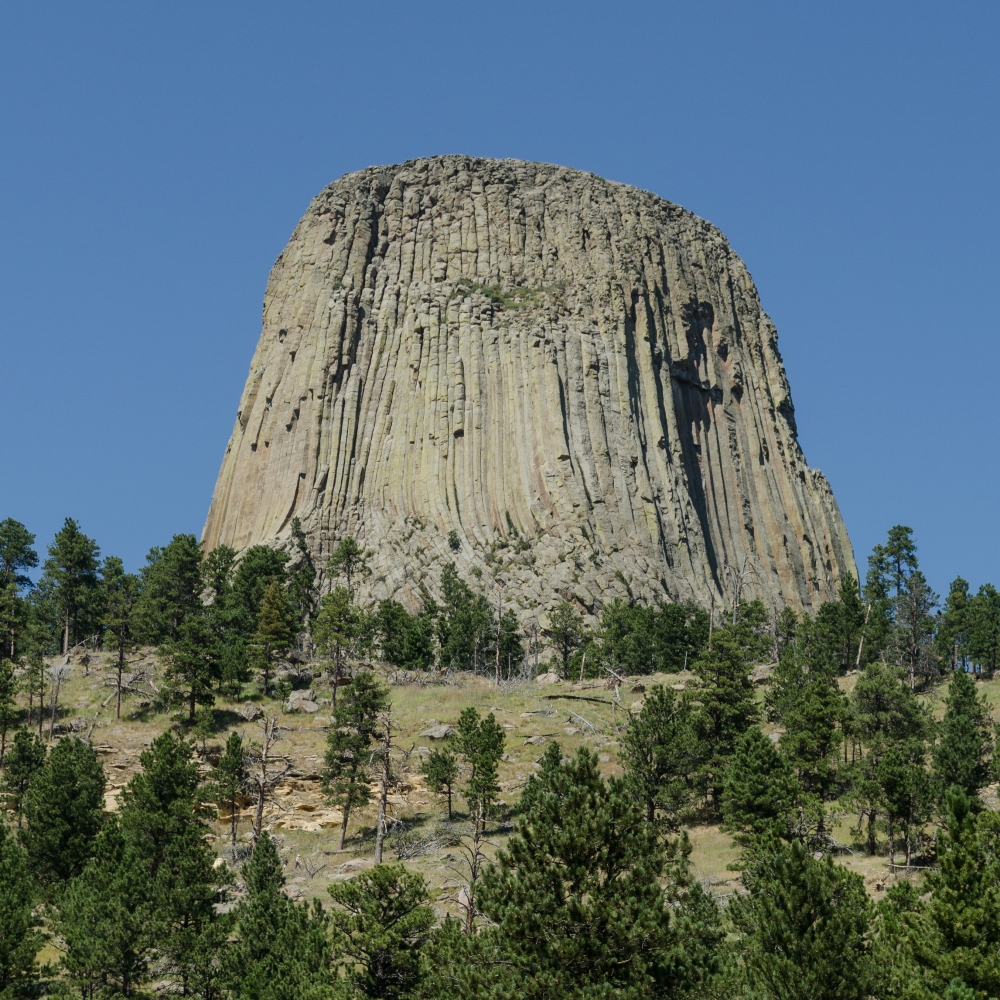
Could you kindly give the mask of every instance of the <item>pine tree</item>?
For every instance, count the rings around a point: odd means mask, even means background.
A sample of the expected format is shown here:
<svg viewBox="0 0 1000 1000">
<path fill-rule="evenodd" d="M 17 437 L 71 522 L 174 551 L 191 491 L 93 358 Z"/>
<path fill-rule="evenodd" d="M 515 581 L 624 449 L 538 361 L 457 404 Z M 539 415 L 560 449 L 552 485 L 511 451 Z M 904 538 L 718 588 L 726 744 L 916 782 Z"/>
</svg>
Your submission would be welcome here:
<svg viewBox="0 0 1000 1000">
<path fill-rule="evenodd" d="M 581 616 L 574 606 L 567 602 L 561 602 L 549 616 L 549 627 L 547 631 L 550 643 L 560 658 L 561 668 L 560 675 L 566 680 L 569 676 L 569 661 L 574 651 L 586 641 L 586 631 Z"/>
<path fill-rule="evenodd" d="M 328 564 L 328 569 L 331 575 L 345 577 L 348 591 L 353 595 L 353 578 L 368 571 L 367 562 L 368 553 L 358 545 L 354 538 L 346 535 L 338 544 L 331 555 Z"/>
<path fill-rule="evenodd" d="M 3 767 L 7 746 L 8 734 L 16 722 L 18 714 L 16 702 L 17 685 L 13 661 L 0 657 L 0 768 Z"/>
<path fill-rule="evenodd" d="M 904 588 L 897 598 L 896 607 L 897 642 L 908 671 L 910 687 L 914 688 L 917 674 L 927 675 L 936 673 L 937 667 L 933 661 L 932 642 L 936 627 L 935 610 L 939 597 L 930 589 L 922 572 L 914 570 L 907 579 Z"/>
<path fill-rule="evenodd" d="M 968 656 L 968 608 L 970 599 L 968 582 L 961 577 L 957 577 L 952 582 L 941 614 L 939 618 L 935 640 L 938 656 L 949 663 L 952 670 L 965 669 Z"/>
<path fill-rule="evenodd" d="M 738 621 L 737 625 L 717 629 L 709 646 L 692 667 L 701 682 L 698 697 L 700 704 L 697 720 L 699 734 L 704 746 L 701 781 L 711 796 L 713 807 L 717 809 L 722 790 L 725 767 L 740 736 L 756 723 L 757 711 L 753 686 L 749 678 L 749 663 L 761 651 L 757 644 L 756 617 Z M 743 607 L 744 612 L 757 612 L 749 603 Z"/>
<path fill-rule="evenodd" d="M 127 654 L 135 642 L 139 623 L 140 580 L 138 576 L 124 572 L 122 561 L 116 557 L 107 557 L 102 568 L 103 612 L 101 623 L 110 635 L 116 654 L 116 718 L 120 718 L 121 712 L 122 688 Z"/>
<path fill-rule="evenodd" d="M 464 793 L 477 824 L 484 828 L 489 812 L 499 793 L 498 766 L 504 752 L 505 734 L 492 713 L 481 720 L 476 708 L 468 707 L 460 715 L 455 745 L 468 766 L 468 776 Z"/>
<path fill-rule="evenodd" d="M 257 616 L 264 593 L 271 583 L 277 583 L 283 587 L 287 584 L 287 565 L 289 558 L 286 553 L 265 545 L 254 545 L 244 552 L 232 577 L 231 598 L 234 605 L 243 611 L 246 627 L 245 638 L 251 638 L 257 626 Z"/>
<path fill-rule="evenodd" d="M 79 875 L 92 852 L 95 838 L 102 825 L 105 779 L 103 769 L 92 747 L 76 738 L 64 738 L 54 745 L 43 766 L 30 781 L 25 800 L 24 813 L 27 825 L 18 835 L 27 852 L 29 868 L 34 879 L 46 889 L 51 889 Z"/>
<path fill-rule="evenodd" d="M 749 985 L 759 996 L 774 1000 L 865 1000 L 870 994 L 875 976 L 868 950 L 867 935 L 873 912 L 861 876 L 833 863 L 829 856 L 816 861 L 800 841 L 786 845 L 773 845 L 761 852 L 742 877 L 748 893 L 733 897 L 727 912 L 741 937 L 738 944 Z"/>
<path fill-rule="evenodd" d="M 645 806 L 647 822 L 653 823 L 658 814 L 668 827 L 676 826 L 682 813 L 693 801 L 696 776 L 700 765 L 703 748 L 699 740 L 689 699 L 678 699 L 672 690 L 656 685 L 651 689 L 639 713 L 631 716 L 621 742 L 619 760 L 638 796 Z"/>
<path fill-rule="evenodd" d="M 941 798 L 949 787 L 957 786 L 963 789 L 974 809 L 980 808 L 979 791 L 990 782 L 991 760 L 993 748 L 990 730 L 990 718 L 989 709 L 984 696 L 977 693 L 976 684 L 972 676 L 960 670 L 953 671 L 949 684 L 945 715 L 938 729 L 939 739 L 932 752 L 935 785 Z"/>
<path fill-rule="evenodd" d="M 216 803 L 229 812 L 232 853 L 233 860 L 235 863 L 238 826 L 242 797 L 249 779 L 247 756 L 240 733 L 234 730 L 229 735 L 224 753 L 221 757 L 213 773 L 213 789 Z"/>
<path fill-rule="evenodd" d="M 19 593 L 21 589 L 31 586 L 31 580 L 23 571 L 38 566 L 38 556 L 32 547 L 36 537 L 22 524 L 10 517 L 0 523 L 0 658 L 6 657 L 15 662 L 17 655 L 17 631 L 23 622 L 25 611 Z"/>
<path fill-rule="evenodd" d="M 141 571 L 142 597 L 137 613 L 142 638 L 149 644 L 174 643 L 180 639 L 182 625 L 190 618 L 199 614 L 202 608 L 201 595 L 205 585 L 202 576 L 202 550 L 194 534 L 177 534 L 166 547 L 152 549 L 147 556 L 147 563 Z"/>
<path fill-rule="evenodd" d="M 412 615 L 399 603 L 391 599 L 381 601 L 377 611 L 367 623 L 362 622 L 360 631 L 364 632 L 365 624 L 378 639 L 382 660 L 401 668 L 411 670 L 424 670 L 433 666 L 435 655 L 435 620 L 437 607 L 431 601 L 417 615 Z"/>
<path fill-rule="evenodd" d="M 789 841 L 802 834 L 804 825 L 815 826 L 815 816 L 807 818 L 803 805 L 803 789 L 787 759 L 779 753 L 770 739 L 754 726 L 740 738 L 725 774 L 720 806 L 723 830 L 734 834 L 737 842 L 746 846 L 762 840 L 782 839 Z M 815 802 L 811 811 L 815 813 Z"/>
<path fill-rule="evenodd" d="M 440 647 L 440 665 L 451 669 L 480 671 L 484 665 L 484 646 L 488 643 L 494 617 L 493 610 L 483 596 L 474 594 L 470 587 L 459 577 L 453 563 L 445 565 L 441 574 L 441 588 L 444 601 L 441 615 L 437 619 L 438 639 Z"/>
<path fill-rule="evenodd" d="M 287 1000 L 292 997 L 317 998 L 329 996 L 331 953 L 328 937 L 328 920 L 317 900 L 313 906 L 293 903 L 282 891 L 284 883 L 279 856 L 273 841 L 265 830 L 257 841 L 253 854 L 242 870 L 247 894 L 235 909 L 236 940 L 226 946 L 222 958 L 229 994 L 242 1000 Z"/>
<path fill-rule="evenodd" d="M 496 863 L 486 869 L 476 899 L 477 908 L 496 926 L 480 933 L 482 949 L 494 948 L 512 977 L 489 995 L 503 997 L 680 995 L 714 976 L 721 937 L 718 911 L 697 885 L 690 884 L 684 860 L 671 866 L 654 827 L 643 821 L 643 808 L 620 780 L 603 781 L 595 755 L 581 749 L 573 759 L 552 769 Z M 661 887 L 660 876 L 667 876 L 667 888 Z"/>
<path fill-rule="evenodd" d="M 211 981 L 216 974 L 213 952 L 218 942 L 215 905 L 221 901 L 220 890 L 226 874 L 214 866 L 215 856 L 205 839 L 210 833 L 200 799 L 198 770 L 192 759 L 192 746 L 166 732 L 139 756 L 142 770 L 134 776 L 122 794 L 120 818 L 122 833 L 146 872 L 156 906 L 156 919 L 160 926 L 157 947 L 185 992 L 192 983 Z"/>
<path fill-rule="evenodd" d="M 1000 666 L 1000 592 L 990 584 L 984 584 L 969 602 L 967 614 L 967 641 L 969 657 L 989 679 Z"/>
<path fill-rule="evenodd" d="M 317 651 L 321 656 L 330 658 L 333 663 L 333 701 L 336 705 L 337 688 L 347 659 L 351 654 L 361 634 L 363 622 L 361 613 L 354 604 L 350 591 L 345 587 L 338 587 L 322 598 L 319 609 L 312 622 L 312 636 Z"/>
<path fill-rule="evenodd" d="M 33 779 L 45 764 L 45 747 L 38 736 L 29 732 L 25 726 L 21 726 L 15 732 L 9 753 L 6 758 L 0 790 L 4 795 L 7 808 L 14 811 L 19 829 L 21 825 L 27 793 Z"/>
<path fill-rule="evenodd" d="M 294 566 L 288 571 L 288 589 L 290 601 L 300 625 L 307 626 L 316 608 L 316 571 L 303 529 L 299 517 L 294 517 L 290 524 L 290 534 L 297 553 Z"/>
<path fill-rule="evenodd" d="M 453 787 L 458 778 L 458 769 L 456 757 L 451 751 L 446 748 L 442 750 L 433 750 L 424 764 L 423 771 L 426 777 L 427 786 L 432 792 L 445 795 L 447 800 L 447 812 L 449 823 L 452 819 L 452 795 Z"/>
<path fill-rule="evenodd" d="M 63 632 L 61 649 L 64 654 L 74 642 L 89 635 L 94 594 L 98 586 L 99 549 L 96 543 L 81 532 L 73 518 L 67 518 L 48 549 L 49 557 L 45 562 L 43 579 L 51 585 Z"/>
<path fill-rule="evenodd" d="M 263 671 L 263 682 L 265 694 L 269 687 L 269 673 L 275 657 L 285 653 L 291 646 L 294 635 L 293 626 L 293 615 L 283 588 L 277 581 L 272 581 L 265 590 L 258 609 L 257 624 L 254 639 Z"/>
<path fill-rule="evenodd" d="M 33 912 L 33 887 L 23 850 L 17 845 L 8 829 L 0 822 L 0 997 L 12 1000 L 37 996 L 35 988 L 39 972 L 36 957 L 45 938 L 38 930 L 40 922 Z"/>
<path fill-rule="evenodd" d="M 114 816 L 106 824 L 97 840 L 93 857 L 79 875 L 71 881 L 60 900 L 56 926 L 67 950 L 61 964 L 66 976 L 83 997 L 112 996 L 131 998 L 138 995 L 149 976 L 149 969 L 163 930 L 157 899 L 143 857 L 122 828 L 118 817 Z"/>
<path fill-rule="evenodd" d="M 930 897 L 921 920 L 916 923 L 909 936 L 909 948 L 920 976 L 913 994 L 922 999 L 944 995 L 949 988 L 953 995 L 962 996 L 961 989 L 972 990 L 976 999 L 1000 996 L 1000 814 L 988 811 L 974 812 L 968 796 L 956 786 L 947 793 L 945 830 L 939 835 L 938 850 L 939 870 L 929 873 L 926 884 Z"/>
<path fill-rule="evenodd" d="M 323 774 L 323 787 L 330 801 L 341 809 L 343 816 L 339 839 L 338 850 L 343 850 L 351 811 L 366 805 L 370 797 L 368 782 L 368 759 L 375 736 L 379 715 L 389 707 L 388 690 L 370 671 L 355 676 L 343 690 L 342 696 L 333 713 L 325 757 L 325 768 Z"/>
<path fill-rule="evenodd" d="M 211 706 L 215 700 L 213 684 L 221 675 L 219 652 L 207 615 L 203 613 L 193 613 L 182 621 L 176 631 L 176 638 L 167 641 L 160 650 L 167 660 L 166 676 L 177 688 L 177 693 L 182 702 L 187 704 L 187 723 L 193 725 L 198 705 Z"/>
<path fill-rule="evenodd" d="M 401 865 L 380 865 L 343 883 L 328 887 L 335 907 L 331 913 L 334 946 L 345 978 L 354 995 L 389 1000 L 410 996 L 419 982 L 421 969 L 421 952 L 435 920 L 424 878 L 419 873 L 409 872 Z"/>
</svg>

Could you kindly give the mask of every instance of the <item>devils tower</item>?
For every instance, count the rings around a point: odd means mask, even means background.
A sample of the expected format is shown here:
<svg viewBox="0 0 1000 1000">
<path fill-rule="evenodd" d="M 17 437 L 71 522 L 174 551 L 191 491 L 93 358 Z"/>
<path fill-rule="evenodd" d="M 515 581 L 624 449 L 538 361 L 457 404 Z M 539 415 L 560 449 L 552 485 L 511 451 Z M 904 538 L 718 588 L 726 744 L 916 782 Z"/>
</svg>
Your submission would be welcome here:
<svg viewBox="0 0 1000 1000">
<path fill-rule="evenodd" d="M 367 599 L 393 596 L 412 607 L 437 589 L 442 565 L 454 561 L 461 576 L 491 595 L 497 583 L 522 616 L 538 615 L 564 598 L 593 613 L 610 600 L 694 599 L 705 606 L 731 604 L 737 592 L 806 610 L 835 595 L 841 578 L 856 569 L 847 533 L 826 477 L 809 467 L 799 446 L 790 391 L 771 323 L 745 266 L 716 227 L 655 195 L 580 171 L 538 163 L 443 156 L 345 174 L 315 197 L 271 272 L 264 301 L 262 329 L 204 528 L 205 546 L 288 545 L 291 520 L 299 517 L 318 567 L 343 535 L 352 535 L 369 551 L 371 572 L 361 583 Z"/>
</svg>

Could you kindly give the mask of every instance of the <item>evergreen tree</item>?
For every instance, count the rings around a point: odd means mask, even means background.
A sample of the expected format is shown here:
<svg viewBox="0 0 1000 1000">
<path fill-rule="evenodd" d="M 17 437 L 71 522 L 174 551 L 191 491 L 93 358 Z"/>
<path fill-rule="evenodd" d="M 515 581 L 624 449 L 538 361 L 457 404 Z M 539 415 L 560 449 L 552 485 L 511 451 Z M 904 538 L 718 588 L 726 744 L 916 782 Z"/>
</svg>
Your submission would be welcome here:
<svg viewBox="0 0 1000 1000">
<path fill-rule="evenodd" d="M 879 816 L 886 814 L 886 796 L 892 793 L 890 786 L 899 786 L 899 759 L 914 761 L 923 759 L 930 722 L 928 714 L 917 700 L 913 692 L 903 680 L 900 669 L 877 662 L 870 663 L 859 678 L 852 694 L 851 729 L 861 741 L 864 754 L 853 764 L 852 787 L 848 796 L 859 810 L 859 815 L 867 820 L 867 848 L 869 855 L 876 852 L 876 829 Z M 921 792 L 915 784 L 910 791 Z"/>
<path fill-rule="evenodd" d="M 451 751 L 446 748 L 442 750 L 433 750 L 424 764 L 423 769 L 426 779 L 428 789 L 437 794 L 445 794 L 447 801 L 447 811 L 449 823 L 452 819 L 452 795 L 453 787 L 458 778 L 458 769 L 456 757 Z"/>
<path fill-rule="evenodd" d="M 915 923 L 909 935 L 909 946 L 919 977 L 910 995 L 923 1000 L 944 995 L 951 988 L 953 996 L 962 996 L 961 989 L 972 992 L 976 999 L 1000 996 L 1000 814 L 993 812 L 975 812 L 966 794 L 957 787 L 947 793 L 945 830 L 939 835 L 938 852 L 939 870 L 928 874 L 926 888 L 930 889 L 930 897 L 921 920 Z"/>
<path fill-rule="evenodd" d="M 486 868 L 475 904 L 495 926 L 478 934 L 480 950 L 495 949 L 508 972 L 489 994 L 493 996 L 535 998 L 558 996 L 628 997 L 682 995 L 714 977 L 721 938 L 718 911 L 697 885 L 690 885 L 683 859 L 671 865 L 653 826 L 643 821 L 643 809 L 620 780 L 603 781 L 594 755 L 581 748 L 575 758 L 551 770 L 505 849 L 498 852 L 496 865 Z M 446 969 L 440 995 L 451 995 L 446 979 L 456 973 Z M 667 888 L 661 887 L 660 876 L 667 876 Z"/>
<path fill-rule="evenodd" d="M 803 789 L 787 759 L 779 753 L 770 739 L 757 727 L 752 727 L 740 739 L 725 774 L 720 806 L 723 830 L 734 834 L 738 843 L 747 846 L 758 842 L 779 839 L 789 841 L 805 832 L 804 826 L 815 826 L 815 816 L 808 816 L 803 801 Z M 815 802 L 811 811 L 815 814 Z"/>
<path fill-rule="evenodd" d="M 754 994 L 771 1000 L 867 1000 L 874 978 L 867 937 L 873 911 L 860 876 L 834 863 L 829 856 L 817 862 L 798 840 L 788 845 L 774 844 L 761 852 L 742 877 L 748 893 L 733 897 L 728 911 L 736 930 L 742 935 L 738 945 L 748 982 Z"/>
<path fill-rule="evenodd" d="M 936 626 L 934 611 L 938 602 L 938 596 L 930 589 L 922 572 L 914 570 L 908 578 L 896 602 L 897 641 L 908 672 L 910 687 L 914 688 L 917 674 L 927 676 L 936 673 L 937 668 L 934 662 L 932 644 Z"/>
<path fill-rule="evenodd" d="M 819 804 L 833 795 L 837 777 L 836 759 L 842 740 L 840 729 L 848 713 L 847 703 L 837 684 L 837 676 L 843 645 L 837 632 L 832 642 L 820 615 L 814 623 L 807 614 L 799 627 L 794 642 L 788 645 L 775 671 L 774 679 L 765 699 L 768 718 L 782 726 L 781 751 L 794 768 L 806 794 Z M 842 619 L 842 609 L 837 611 L 836 622 Z M 820 611 L 831 605 L 829 601 Z"/>
<path fill-rule="evenodd" d="M 383 660 L 403 669 L 427 669 L 433 666 L 435 654 L 435 629 L 436 605 L 425 606 L 419 614 L 412 615 L 399 603 L 390 598 L 379 603 L 374 628 L 377 634 Z"/>
<path fill-rule="evenodd" d="M 31 587 L 31 580 L 23 571 L 38 566 L 38 556 L 32 547 L 36 538 L 22 524 L 10 517 L 0 523 L 0 660 L 5 656 L 16 662 L 17 652 L 17 633 L 23 626 L 26 610 L 19 593 L 22 589 Z"/>
<path fill-rule="evenodd" d="M 16 587 L 31 587 L 31 580 L 23 571 L 38 566 L 38 556 L 32 547 L 35 541 L 35 535 L 28 531 L 24 525 L 12 518 L 7 518 L 0 523 L 0 589 L 12 585 Z"/>
<path fill-rule="evenodd" d="M 930 818 L 932 799 L 930 777 L 926 769 L 927 744 L 921 735 L 913 738 L 890 741 L 878 750 L 874 771 L 888 826 L 890 865 L 895 864 L 896 835 L 899 830 L 903 834 L 907 868 L 911 861 L 912 833 L 914 827 L 918 828 Z"/>
<path fill-rule="evenodd" d="M 28 825 L 18 834 L 27 852 L 29 868 L 35 881 L 47 889 L 63 884 L 80 873 L 93 850 L 94 840 L 102 824 L 105 779 L 103 769 L 92 747 L 76 738 L 64 738 L 55 744 L 42 767 L 29 781 L 23 812 Z"/>
<path fill-rule="evenodd" d="M 295 548 L 294 564 L 288 571 L 288 590 L 290 603 L 301 626 L 307 626 L 316 608 L 316 571 L 303 529 L 299 517 L 294 517 L 290 524 L 291 539 Z"/>
<path fill-rule="evenodd" d="M 202 609 L 201 595 L 204 588 L 202 573 L 202 550 L 195 536 L 190 534 L 177 534 L 166 547 L 152 549 L 141 572 L 142 584 L 142 598 L 138 613 L 142 637 L 150 644 L 175 643 L 180 639 L 182 626 L 189 618 L 199 615 Z"/>
<path fill-rule="evenodd" d="M 62 629 L 62 652 L 66 653 L 74 642 L 89 636 L 94 616 L 94 596 L 98 586 L 99 549 L 95 541 L 82 533 L 73 518 L 67 518 L 48 549 L 49 557 L 43 566 L 43 580 L 51 586 Z"/>
<path fill-rule="evenodd" d="M 222 675 L 216 638 L 210 627 L 208 617 L 202 613 L 195 613 L 184 619 L 178 627 L 175 639 L 168 640 L 161 649 L 167 661 L 166 677 L 176 686 L 177 695 L 187 706 L 187 723 L 194 724 L 197 705 L 210 706 L 214 704 L 213 684 Z"/>
<path fill-rule="evenodd" d="M 768 651 L 761 626 L 766 622 L 766 611 L 758 600 L 742 606 L 736 624 L 715 630 L 710 645 L 692 667 L 700 681 L 698 699 L 700 703 L 697 722 L 704 749 L 701 781 L 711 796 L 713 806 L 717 809 L 722 790 L 724 770 L 740 736 L 756 722 L 757 712 L 753 686 L 749 677 L 749 664 Z"/>
<path fill-rule="evenodd" d="M 253 545 L 243 554 L 232 577 L 231 598 L 234 605 L 242 611 L 246 629 L 245 638 L 251 638 L 257 627 L 257 616 L 264 593 L 272 582 L 284 587 L 287 582 L 287 565 L 289 558 L 286 553 L 265 545 Z"/>
<path fill-rule="evenodd" d="M 328 569 L 331 575 L 345 577 L 348 591 L 353 595 L 353 581 L 355 577 L 368 571 L 367 562 L 368 553 L 358 545 L 353 537 L 347 536 L 340 541 L 332 553 L 328 562 Z"/>
<path fill-rule="evenodd" d="M 379 865 L 345 882 L 330 886 L 329 891 L 336 907 L 331 914 L 334 945 L 351 995 L 390 1000 L 410 996 L 418 984 L 421 970 L 421 951 L 435 921 L 434 912 L 428 904 L 427 886 L 422 875 L 407 871 L 403 865 Z"/>
<path fill-rule="evenodd" d="M 328 737 L 323 776 L 323 788 L 332 803 L 340 808 L 343 816 L 339 839 L 338 850 L 343 850 L 351 811 L 366 805 L 370 797 L 368 782 L 368 761 L 378 725 L 378 718 L 389 706 L 388 689 L 369 671 L 357 675 L 344 689 L 342 697 L 334 710 Z"/>
<path fill-rule="evenodd" d="M 549 616 L 549 626 L 548 630 L 549 642 L 559 657 L 561 666 L 560 675 L 565 679 L 569 677 L 569 661 L 574 651 L 586 641 L 587 635 L 581 616 L 574 606 L 567 602 L 561 602 Z"/>
<path fill-rule="evenodd" d="M 682 813 L 692 803 L 702 750 L 688 698 L 678 699 L 672 690 L 656 685 L 650 691 L 638 715 L 631 715 L 621 742 L 619 760 L 640 801 L 644 802 L 647 822 L 653 823 L 658 814 L 668 827 L 676 826 Z"/>
<path fill-rule="evenodd" d="M 45 749 L 40 737 L 29 732 L 25 726 L 21 726 L 15 732 L 9 752 L 6 758 L 0 790 L 4 793 L 7 808 L 14 811 L 20 829 L 28 790 L 34 777 L 41 769 L 45 762 Z"/>
<path fill-rule="evenodd" d="M 488 644 L 493 621 L 493 610 L 483 596 L 474 594 L 469 586 L 459 578 L 454 564 L 448 564 L 443 568 L 441 576 L 441 588 L 444 601 L 441 615 L 437 619 L 438 639 L 440 647 L 440 664 L 451 669 L 480 671 L 484 665 L 484 651 Z"/>
<path fill-rule="evenodd" d="M 225 807 L 229 814 L 232 854 L 235 863 L 238 826 L 242 797 L 249 779 L 247 756 L 240 733 L 234 730 L 229 735 L 224 753 L 221 757 L 213 773 L 213 788 L 215 801 L 220 807 Z"/>
<path fill-rule="evenodd" d="M 468 766 L 468 776 L 464 792 L 476 823 L 484 827 L 491 808 L 499 793 L 498 766 L 504 752 L 505 734 L 492 713 L 481 719 L 477 710 L 468 706 L 460 715 L 457 728 L 456 747 Z"/>
<path fill-rule="evenodd" d="M 0 997 L 11 1000 L 36 996 L 35 986 L 39 972 L 36 957 L 44 939 L 38 929 L 40 922 L 34 914 L 32 905 L 33 887 L 23 850 L 17 845 L 8 829 L 0 822 Z"/>
<path fill-rule="evenodd" d="M 952 670 L 965 669 L 968 657 L 968 612 L 970 599 L 968 582 L 961 577 L 957 577 L 951 584 L 938 624 L 935 640 L 938 656 L 949 663 Z"/>
<path fill-rule="evenodd" d="M 312 637 L 318 653 L 333 662 L 333 699 L 335 704 L 337 687 L 348 658 L 353 652 L 358 641 L 361 637 L 363 625 L 363 615 L 353 602 L 350 591 L 345 587 L 338 587 L 321 599 L 319 609 L 312 622 Z"/>
<path fill-rule="evenodd" d="M 18 714 L 16 703 L 17 684 L 13 662 L 0 656 L 0 768 L 3 767 L 9 732 L 16 722 Z"/>
<path fill-rule="evenodd" d="M 144 870 L 156 908 L 155 918 L 158 926 L 157 948 L 184 992 L 196 984 L 211 983 L 218 975 L 213 953 L 220 944 L 215 910 L 226 875 L 214 866 L 215 856 L 205 839 L 211 832 L 200 800 L 198 768 L 192 761 L 192 746 L 167 732 L 160 736 L 140 756 L 141 771 L 133 777 L 121 796 L 120 826 L 128 846 Z"/>
<path fill-rule="evenodd" d="M 127 654 L 136 640 L 139 623 L 140 577 L 125 573 L 121 559 L 114 557 L 107 557 L 102 568 L 103 612 L 101 623 L 111 637 L 116 656 L 116 718 L 120 718 L 121 712 L 122 686 Z"/>
<path fill-rule="evenodd" d="M 254 641 L 263 671 L 263 683 L 265 694 L 269 687 L 269 675 L 274 659 L 287 652 L 291 646 L 294 635 L 294 618 L 283 587 L 276 581 L 272 581 L 265 590 L 259 606 Z"/>
<path fill-rule="evenodd" d="M 137 848 L 123 832 L 118 816 L 114 816 L 106 824 L 96 842 L 94 855 L 78 877 L 72 880 L 60 901 L 56 927 L 67 948 L 61 964 L 67 977 L 83 997 L 115 996 L 129 998 L 141 995 L 162 929 L 158 914 L 158 904 L 147 869 Z"/>
<path fill-rule="evenodd" d="M 975 680 L 963 671 L 954 671 L 949 683 L 945 715 L 938 729 L 939 739 L 932 752 L 935 785 L 941 798 L 949 787 L 958 786 L 964 790 L 973 809 L 980 808 L 979 791 L 990 783 L 991 760 L 993 748 L 990 730 L 990 712 L 984 696 L 977 693 Z"/>
<path fill-rule="evenodd" d="M 317 900 L 313 906 L 295 903 L 284 894 L 281 861 L 272 838 L 265 830 L 255 845 L 253 854 L 242 870 L 247 893 L 235 909 L 236 940 L 226 946 L 222 958 L 229 994 L 242 1000 L 287 1000 L 292 997 L 311 1000 L 329 996 L 332 983 L 329 969 L 332 957 L 328 936 L 328 920 Z"/>
<path fill-rule="evenodd" d="M 969 602 L 967 617 L 967 641 L 969 657 L 987 677 L 992 677 L 1000 664 L 1000 592 L 990 584 L 984 584 Z"/>
<path fill-rule="evenodd" d="M 211 591 L 212 602 L 225 602 L 231 597 L 233 588 L 233 576 L 236 564 L 236 551 L 228 545 L 220 545 L 203 556 L 201 571 L 203 584 Z"/>
</svg>

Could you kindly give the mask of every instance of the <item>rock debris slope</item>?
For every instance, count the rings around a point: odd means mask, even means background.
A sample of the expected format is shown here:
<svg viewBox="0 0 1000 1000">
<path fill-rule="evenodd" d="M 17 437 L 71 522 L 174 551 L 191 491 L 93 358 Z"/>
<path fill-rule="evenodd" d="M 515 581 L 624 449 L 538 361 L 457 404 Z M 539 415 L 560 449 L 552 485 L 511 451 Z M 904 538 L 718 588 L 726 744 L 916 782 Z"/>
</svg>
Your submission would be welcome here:
<svg viewBox="0 0 1000 1000">
<path fill-rule="evenodd" d="M 354 534 L 372 553 L 365 597 L 394 596 L 412 607 L 425 591 L 435 595 L 442 565 L 453 560 L 464 577 L 492 594 L 497 582 L 523 618 L 538 617 L 564 597 L 593 613 L 615 597 L 731 603 L 737 590 L 804 609 L 833 596 L 845 572 L 856 572 L 850 543 L 828 481 L 804 462 L 774 326 L 762 310 L 752 278 L 717 228 L 655 195 L 575 170 L 536 163 L 444 156 L 346 174 L 315 198 L 271 272 L 264 303 L 263 327 L 205 525 L 205 545 L 288 544 L 291 518 L 299 517 L 320 566 L 340 536 Z"/>
</svg>

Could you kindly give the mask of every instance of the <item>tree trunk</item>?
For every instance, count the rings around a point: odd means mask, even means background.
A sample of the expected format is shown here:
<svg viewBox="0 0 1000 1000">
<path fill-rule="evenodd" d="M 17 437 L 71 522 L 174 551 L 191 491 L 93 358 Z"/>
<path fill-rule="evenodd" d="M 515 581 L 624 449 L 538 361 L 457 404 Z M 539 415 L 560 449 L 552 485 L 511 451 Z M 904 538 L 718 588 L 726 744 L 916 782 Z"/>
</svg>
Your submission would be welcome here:
<svg viewBox="0 0 1000 1000">
<path fill-rule="evenodd" d="M 894 867 L 895 846 L 894 829 L 894 823 L 890 820 L 888 824 L 889 848 L 889 860 L 890 868 Z"/>
<path fill-rule="evenodd" d="M 238 827 L 238 799 L 235 793 L 231 800 L 231 839 L 232 857 L 234 864 L 236 860 L 237 833 Z"/>
<path fill-rule="evenodd" d="M 345 806 L 340 831 L 337 851 L 343 853 L 349 818 L 349 808 Z"/>
<path fill-rule="evenodd" d="M 66 610 L 64 621 L 63 644 L 62 654 L 65 655 L 69 652 L 69 640 L 70 618 L 68 609 Z"/>
<path fill-rule="evenodd" d="M 449 822 L 453 821 L 452 820 L 452 792 L 451 787 L 449 784 L 447 787 L 447 796 L 448 818 Z"/>
<path fill-rule="evenodd" d="M 375 853 L 374 864 L 381 864 L 383 857 L 383 847 L 385 832 L 385 825 L 387 798 L 390 782 L 391 717 L 385 712 L 384 721 L 384 732 L 380 778 L 380 792 L 378 817 L 376 831 Z"/>
<path fill-rule="evenodd" d="M 276 717 L 265 718 L 260 761 L 258 774 L 256 778 L 257 788 L 257 800 L 252 830 L 253 842 L 255 846 L 262 832 L 262 820 L 264 803 L 266 796 L 268 780 L 267 771 L 269 751 L 274 739 L 275 728 L 277 721 Z"/>
<path fill-rule="evenodd" d="M 872 857 L 876 852 L 876 838 L 875 833 L 876 811 L 873 809 L 868 812 L 868 838 L 867 853 Z"/>
<path fill-rule="evenodd" d="M 123 670 L 124 648 L 119 645 L 119 657 L 117 667 L 116 694 L 116 719 L 120 719 L 121 698 L 122 676 Z"/>
<path fill-rule="evenodd" d="M 56 675 L 56 686 L 53 694 L 52 711 L 50 726 L 49 743 L 54 737 L 54 729 L 57 712 L 57 707 L 58 699 L 61 683 L 61 667 Z"/>
<path fill-rule="evenodd" d="M 190 696 L 189 713 L 189 722 L 193 724 L 195 719 L 196 705 L 196 691 L 194 683 L 192 681 L 192 687 Z"/>
</svg>

